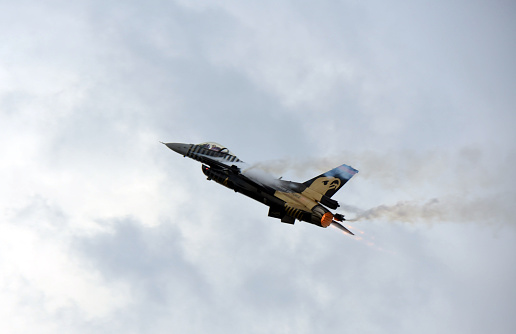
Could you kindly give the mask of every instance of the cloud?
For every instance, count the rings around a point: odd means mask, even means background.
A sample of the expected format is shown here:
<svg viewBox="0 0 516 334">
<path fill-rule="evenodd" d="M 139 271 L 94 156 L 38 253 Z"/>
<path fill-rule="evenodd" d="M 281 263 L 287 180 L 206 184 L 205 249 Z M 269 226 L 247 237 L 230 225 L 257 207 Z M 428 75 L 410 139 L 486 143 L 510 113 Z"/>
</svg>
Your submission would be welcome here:
<svg viewBox="0 0 516 334">
<path fill-rule="evenodd" d="M 37 331 L 44 332 L 58 328 L 56 323 L 49 320 L 59 318 L 65 314 L 78 316 L 85 321 L 97 321 L 113 314 L 119 309 L 131 301 L 131 293 L 127 285 L 106 281 L 100 272 L 73 256 L 74 246 L 70 244 L 69 234 L 70 230 L 68 218 L 61 210 L 52 206 L 42 198 L 34 198 L 31 205 L 6 217 L 8 223 L 1 224 L 1 252 L 0 261 L 2 265 L 1 286 L 0 291 L 8 306 L 0 311 L 3 322 L 3 330 L 14 332 L 22 332 L 26 330 L 34 330 L 34 326 L 41 326 Z"/>
<path fill-rule="evenodd" d="M 385 4 L 267 2 L 257 5 L 224 1 L 122 3 L 90 2 L 37 4 L 29 1 L 0 4 L 0 38 L 4 41 L 0 67 L 0 152 L 0 218 L 0 293 L 4 306 L 0 308 L 0 330 L 11 333 L 207 332 L 342 332 L 343 327 L 354 331 L 438 332 L 513 332 L 515 327 L 507 311 L 515 308 L 510 286 L 516 272 L 506 263 L 515 246 L 513 223 L 514 182 L 513 77 L 509 64 L 514 57 L 514 45 L 499 36 L 510 36 L 515 27 L 503 6 L 474 4 L 465 8 L 460 2 L 413 5 Z M 265 216 L 268 208 L 203 179 L 199 165 L 168 150 L 159 141 L 220 141 L 248 163 L 282 158 L 286 160 L 258 164 L 277 176 L 302 181 L 345 162 L 361 171 L 336 196 L 345 212 L 370 217 L 354 224 L 361 239 L 306 224 L 286 225 Z M 389 220 L 413 224 L 385 224 Z"/>
</svg>

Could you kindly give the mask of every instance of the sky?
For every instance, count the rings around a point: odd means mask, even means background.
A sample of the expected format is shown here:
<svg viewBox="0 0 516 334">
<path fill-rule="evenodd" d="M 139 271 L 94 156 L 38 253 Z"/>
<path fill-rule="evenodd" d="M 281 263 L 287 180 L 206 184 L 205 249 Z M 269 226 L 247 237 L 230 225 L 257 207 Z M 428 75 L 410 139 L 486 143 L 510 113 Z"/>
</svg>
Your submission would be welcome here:
<svg viewBox="0 0 516 334">
<path fill-rule="evenodd" d="M 0 0 L 0 325 L 1 333 L 283 333 L 515 333 L 516 175 L 516 94 L 516 4 L 512 1 L 323 1 L 118 1 Z M 267 207 L 205 179 L 199 164 L 170 150 L 159 141 L 193 143 L 218 141 L 242 159 L 284 179 L 302 182 L 344 163 L 360 170 L 333 198 L 342 203 L 338 211 L 355 220 L 346 224 L 357 236 L 300 222 L 292 226 L 267 217 Z"/>
</svg>

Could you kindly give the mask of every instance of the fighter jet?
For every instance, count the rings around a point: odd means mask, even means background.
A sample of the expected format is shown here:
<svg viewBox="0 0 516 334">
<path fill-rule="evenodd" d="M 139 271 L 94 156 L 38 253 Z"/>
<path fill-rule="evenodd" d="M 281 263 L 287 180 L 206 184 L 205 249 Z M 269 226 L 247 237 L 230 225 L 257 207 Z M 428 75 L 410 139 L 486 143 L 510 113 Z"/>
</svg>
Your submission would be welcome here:
<svg viewBox="0 0 516 334">
<path fill-rule="evenodd" d="M 208 180 L 212 180 L 226 187 L 269 206 L 268 216 L 280 219 L 282 223 L 294 224 L 296 220 L 303 221 L 325 228 L 332 225 L 353 236 L 351 231 L 339 223 L 345 220 L 344 216 L 337 213 L 333 214 L 329 209 L 337 209 L 339 203 L 331 197 L 359 171 L 344 164 L 309 180 L 303 183 L 299 183 L 275 178 L 261 170 L 245 163 L 225 147 L 212 141 L 199 144 L 163 143 L 170 149 L 184 156 L 202 162 L 202 170 Z"/>
</svg>

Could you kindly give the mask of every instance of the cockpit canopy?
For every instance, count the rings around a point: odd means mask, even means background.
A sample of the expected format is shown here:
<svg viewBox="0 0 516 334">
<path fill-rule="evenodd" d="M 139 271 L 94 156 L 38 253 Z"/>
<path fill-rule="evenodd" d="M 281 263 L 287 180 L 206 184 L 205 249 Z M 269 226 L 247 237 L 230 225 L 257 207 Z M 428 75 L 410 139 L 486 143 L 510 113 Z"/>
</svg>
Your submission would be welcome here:
<svg viewBox="0 0 516 334">
<path fill-rule="evenodd" d="M 197 145 L 203 148 L 217 152 L 226 153 L 224 154 L 235 155 L 231 152 L 225 147 L 217 143 L 213 142 L 205 142 Z"/>
</svg>

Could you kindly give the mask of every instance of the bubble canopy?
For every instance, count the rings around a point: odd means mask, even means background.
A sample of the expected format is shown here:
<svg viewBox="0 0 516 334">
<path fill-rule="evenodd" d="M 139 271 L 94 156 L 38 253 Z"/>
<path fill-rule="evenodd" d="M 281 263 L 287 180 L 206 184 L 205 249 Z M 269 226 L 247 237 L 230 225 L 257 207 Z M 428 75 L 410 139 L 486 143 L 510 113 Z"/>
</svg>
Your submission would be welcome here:
<svg viewBox="0 0 516 334">
<path fill-rule="evenodd" d="M 214 151 L 232 155 L 235 155 L 225 147 L 223 145 L 213 142 L 204 142 L 197 145 L 200 146 L 200 147 Z"/>
</svg>

